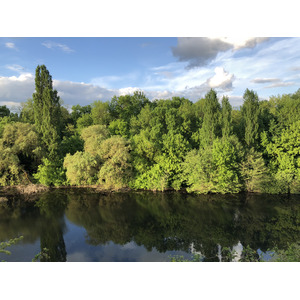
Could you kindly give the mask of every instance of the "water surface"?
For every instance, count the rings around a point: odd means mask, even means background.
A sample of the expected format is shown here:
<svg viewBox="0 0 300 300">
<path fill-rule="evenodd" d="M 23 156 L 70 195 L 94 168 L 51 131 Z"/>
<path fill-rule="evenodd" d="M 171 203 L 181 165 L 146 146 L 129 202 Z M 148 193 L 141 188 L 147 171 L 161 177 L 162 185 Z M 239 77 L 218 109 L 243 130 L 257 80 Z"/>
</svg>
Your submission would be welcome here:
<svg viewBox="0 0 300 300">
<path fill-rule="evenodd" d="M 300 242 L 300 195 L 252 195 L 248 194 L 230 195 L 191 195 L 177 192 L 161 193 L 144 192 L 99 194 L 87 189 L 67 189 L 63 190 L 55 190 L 31 197 L 17 196 L 6 196 L 9 201 L 0 204 L 0 242 L 20 236 L 24 237 L 21 242 L 8 248 L 12 255 L 0 254 L 0 260 L 20 262 L 29 261 L 44 248 L 48 248 L 49 261 L 109 262 L 144 261 L 170 261 L 170 256 L 179 255 L 189 259 L 194 252 L 205 256 L 204 261 L 222 261 L 222 251 L 226 246 L 240 254 L 244 246 L 248 245 L 259 252 L 267 253 L 268 249 L 276 246 L 280 249 L 286 249 L 288 243 Z"/>
</svg>

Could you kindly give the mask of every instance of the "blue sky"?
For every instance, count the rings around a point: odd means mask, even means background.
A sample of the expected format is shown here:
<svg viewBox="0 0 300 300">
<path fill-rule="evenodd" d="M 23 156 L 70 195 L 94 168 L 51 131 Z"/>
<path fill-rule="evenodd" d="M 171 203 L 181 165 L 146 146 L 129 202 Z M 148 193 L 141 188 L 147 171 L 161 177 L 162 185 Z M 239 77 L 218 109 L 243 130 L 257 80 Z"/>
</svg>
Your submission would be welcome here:
<svg viewBox="0 0 300 300">
<path fill-rule="evenodd" d="M 53 78 L 54 86 L 58 91 L 65 105 L 70 107 L 76 104 L 85 105 L 97 100 L 105 101 L 110 100 L 112 96 L 132 93 L 136 90 L 142 90 L 150 100 L 171 98 L 173 96 L 181 96 L 197 102 L 210 88 L 214 88 L 220 97 L 227 94 L 233 106 L 240 106 L 243 101 L 242 97 L 246 88 L 252 89 L 258 93 L 260 99 L 267 99 L 273 95 L 293 93 L 300 87 L 300 38 L 249 38 L 245 37 L 233 38 L 211 37 L 202 38 L 150 37 L 109 37 L 93 37 L 71 38 L 56 37 L 15 38 L 4 37 L 0 39 L 0 105 L 14 106 L 19 104 L 32 96 L 34 89 L 34 76 L 36 65 L 45 64 Z"/>
</svg>

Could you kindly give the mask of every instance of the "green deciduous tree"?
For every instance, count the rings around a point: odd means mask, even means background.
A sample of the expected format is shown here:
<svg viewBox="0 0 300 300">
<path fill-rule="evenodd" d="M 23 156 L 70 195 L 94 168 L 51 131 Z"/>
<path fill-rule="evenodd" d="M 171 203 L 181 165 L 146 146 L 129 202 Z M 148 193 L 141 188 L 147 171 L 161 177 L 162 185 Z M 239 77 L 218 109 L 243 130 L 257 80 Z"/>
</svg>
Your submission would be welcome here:
<svg viewBox="0 0 300 300">
<path fill-rule="evenodd" d="M 106 188 L 118 189 L 122 188 L 127 187 L 129 182 L 131 178 L 131 168 L 130 159 L 131 159 L 129 151 L 131 149 L 129 141 L 122 137 L 118 136 L 113 136 L 101 142 L 99 150 L 99 155 L 103 164 L 100 169 L 98 176 L 100 184 Z"/>
<path fill-rule="evenodd" d="M 77 105 L 73 105 L 75 106 L 72 106 L 71 116 L 74 126 L 77 122 L 77 120 L 85 114 L 90 114 L 91 112 L 91 106 L 89 105 L 83 106 Z"/>
<path fill-rule="evenodd" d="M 1 185 L 12 185 L 30 182 L 29 173 L 35 170 L 41 157 L 40 149 L 38 143 L 38 137 L 33 125 L 24 123 L 17 122 L 7 124 L 4 128 L 2 137 L 0 140 L 0 177 Z"/>
<path fill-rule="evenodd" d="M 182 164 L 183 172 L 182 176 L 186 179 L 187 189 L 188 192 L 205 193 L 213 192 L 220 193 L 235 193 L 240 191 L 242 186 L 240 181 L 239 164 L 238 146 L 233 139 L 215 139 L 212 146 L 204 148 L 200 148 L 198 151 L 194 149 L 188 153 L 185 160 Z"/>
<path fill-rule="evenodd" d="M 0 106 L 0 118 L 7 116 L 8 116 L 10 115 L 10 111 L 6 106 L 5 104 L 4 106 Z"/>
<path fill-rule="evenodd" d="M 274 192 L 286 193 L 293 192 L 300 192 L 298 189 L 299 173 L 300 147 L 300 120 L 293 123 L 288 127 L 282 131 L 279 135 L 272 137 L 271 141 L 268 141 L 265 133 L 263 136 L 263 146 L 265 147 L 265 151 L 269 159 L 269 164 L 270 170 L 274 177 L 276 183 L 274 187 Z"/>
<path fill-rule="evenodd" d="M 245 159 L 242 163 L 241 168 L 241 174 L 243 178 L 245 184 L 245 188 L 247 192 L 266 192 L 267 187 L 270 183 L 270 177 L 264 160 L 261 153 L 257 152 L 252 148 L 247 154 Z"/>
<path fill-rule="evenodd" d="M 95 157 L 99 154 L 100 144 L 109 136 L 109 132 L 105 125 L 93 125 L 83 129 L 81 133 L 81 137 L 84 141 L 84 150 L 90 154 Z"/>
<path fill-rule="evenodd" d="M 93 122 L 94 125 L 104 125 L 108 126 L 111 120 L 111 116 L 109 110 L 109 102 L 106 102 L 96 101 L 92 104 L 91 115 Z"/>
<path fill-rule="evenodd" d="M 23 122 L 33 124 L 35 123 L 34 112 L 33 101 L 30 97 L 26 102 L 21 103 L 21 107 L 22 107 L 20 115 L 20 120 Z"/>
<path fill-rule="evenodd" d="M 50 186 L 52 185 L 57 186 L 61 186 L 66 184 L 66 178 L 65 171 L 62 165 L 63 164 L 62 160 L 57 159 L 55 160 L 50 160 L 46 158 L 43 158 L 42 163 L 38 167 L 37 173 L 33 174 L 33 177 L 40 183 L 44 185 Z"/>
<path fill-rule="evenodd" d="M 97 172 L 99 168 L 99 165 L 97 161 L 90 153 L 86 152 L 76 152 L 74 155 L 68 154 L 65 157 L 63 165 L 66 170 L 66 175 L 68 182 L 72 185 L 84 185 L 95 184 L 97 180 Z"/>
<path fill-rule="evenodd" d="M 81 130 L 88 127 L 92 125 L 93 124 L 93 120 L 91 114 L 85 113 L 87 114 L 84 114 L 80 117 L 77 119 L 76 125 L 78 129 L 79 132 L 83 131 Z"/>
</svg>

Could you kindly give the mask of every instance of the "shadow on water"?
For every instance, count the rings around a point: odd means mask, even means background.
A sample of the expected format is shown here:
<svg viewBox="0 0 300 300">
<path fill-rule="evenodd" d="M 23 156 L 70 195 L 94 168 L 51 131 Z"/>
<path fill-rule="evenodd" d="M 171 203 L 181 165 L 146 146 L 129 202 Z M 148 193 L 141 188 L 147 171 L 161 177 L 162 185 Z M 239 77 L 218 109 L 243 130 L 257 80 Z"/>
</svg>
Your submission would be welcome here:
<svg viewBox="0 0 300 300">
<path fill-rule="evenodd" d="M 280 249 L 285 249 L 289 243 L 300 242 L 300 195 L 287 196 L 243 194 L 235 195 L 193 195 L 172 192 L 166 193 L 139 192 L 129 193 L 115 193 L 101 194 L 85 189 L 68 189 L 49 192 L 42 194 L 35 202 L 25 201 L 15 198 L 0 206 L 0 240 L 6 240 L 20 235 L 24 235 L 23 244 L 30 243 L 40 240 L 40 249 L 47 248 L 49 251 L 50 261 L 66 261 L 68 246 L 64 240 L 67 229 L 67 222 L 85 230 L 85 247 L 91 247 L 95 250 L 112 244 L 124 246 L 133 243 L 138 247 L 144 247 L 148 252 L 155 251 L 161 253 L 165 253 L 169 251 L 181 251 L 187 254 L 198 253 L 205 257 L 203 261 L 220 261 L 222 254 L 222 249 L 234 249 L 238 252 L 246 245 L 263 252 L 276 246 Z"/>
</svg>

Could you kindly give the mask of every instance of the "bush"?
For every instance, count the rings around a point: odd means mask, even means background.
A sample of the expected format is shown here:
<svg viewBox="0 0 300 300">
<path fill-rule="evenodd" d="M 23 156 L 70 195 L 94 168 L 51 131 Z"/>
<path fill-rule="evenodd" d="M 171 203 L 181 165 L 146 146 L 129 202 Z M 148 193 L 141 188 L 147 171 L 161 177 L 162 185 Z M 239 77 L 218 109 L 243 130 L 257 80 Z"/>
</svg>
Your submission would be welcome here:
<svg viewBox="0 0 300 300">
<path fill-rule="evenodd" d="M 74 155 L 68 154 L 65 157 L 63 165 L 66 170 L 66 175 L 68 183 L 72 185 L 87 185 L 96 183 L 97 179 L 97 174 L 99 167 L 97 160 L 88 152 L 76 152 Z"/>
<path fill-rule="evenodd" d="M 53 162 L 46 158 L 42 159 L 42 164 L 38 166 L 38 170 L 37 173 L 33 174 L 33 177 L 40 183 L 47 186 L 52 186 L 50 185 L 58 186 L 65 185 L 66 183 L 66 179 L 65 170 L 63 169 L 62 162 L 61 160 Z"/>
<path fill-rule="evenodd" d="M 101 159 L 104 163 L 100 170 L 98 177 L 99 177 L 99 183 L 106 188 L 113 188 L 118 189 L 122 188 L 127 187 L 131 177 L 130 152 L 130 146 L 128 140 L 122 137 L 118 136 L 114 136 L 108 139 L 107 139 L 101 143 L 100 147 L 98 152 Z"/>
</svg>

